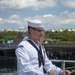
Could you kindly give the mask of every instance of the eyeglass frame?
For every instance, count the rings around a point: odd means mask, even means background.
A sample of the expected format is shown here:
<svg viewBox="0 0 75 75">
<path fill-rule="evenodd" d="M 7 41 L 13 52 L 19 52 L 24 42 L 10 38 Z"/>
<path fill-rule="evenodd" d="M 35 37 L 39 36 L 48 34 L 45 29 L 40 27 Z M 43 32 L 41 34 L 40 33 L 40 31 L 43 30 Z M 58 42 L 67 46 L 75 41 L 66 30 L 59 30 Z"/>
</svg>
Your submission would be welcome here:
<svg viewBox="0 0 75 75">
<path fill-rule="evenodd" d="M 34 30 L 36 30 L 36 31 L 45 33 L 45 30 L 40 30 L 33 27 L 30 27 Z"/>
</svg>

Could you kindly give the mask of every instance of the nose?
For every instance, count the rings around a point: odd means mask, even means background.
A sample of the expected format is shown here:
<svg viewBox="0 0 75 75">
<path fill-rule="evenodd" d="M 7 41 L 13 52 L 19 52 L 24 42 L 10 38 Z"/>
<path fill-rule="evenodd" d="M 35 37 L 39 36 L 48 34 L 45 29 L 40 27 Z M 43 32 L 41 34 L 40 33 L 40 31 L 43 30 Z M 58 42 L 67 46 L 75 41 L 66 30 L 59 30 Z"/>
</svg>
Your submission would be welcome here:
<svg viewBox="0 0 75 75">
<path fill-rule="evenodd" d="M 45 31 L 41 31 L 42 34 L 45 34 Z"/>
<path fill-rule="evenodd" d="M 45 35 L 45 32 L 43 31 L 40 32 L 41 35 Z"/>
</svg>

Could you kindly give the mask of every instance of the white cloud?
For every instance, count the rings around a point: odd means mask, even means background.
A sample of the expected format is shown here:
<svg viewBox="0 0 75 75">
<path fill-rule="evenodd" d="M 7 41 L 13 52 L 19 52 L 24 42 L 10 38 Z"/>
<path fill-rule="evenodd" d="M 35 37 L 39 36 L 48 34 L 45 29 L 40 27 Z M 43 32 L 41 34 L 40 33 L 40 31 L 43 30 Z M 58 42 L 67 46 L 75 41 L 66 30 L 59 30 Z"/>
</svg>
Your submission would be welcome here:
<svg viewBox="0 0 75 75">
<path fill-rule="evenodd" d="M 62 29 L 64 25 L 65 26 L 71 26 L 69 27 L 74 26 L 75 26 L 75 12 L 69 13 L 71 12 L 66 11 L 68 12 L 65 11 L 63 12 L 56 16 L 56 15 L 51 14 L 47 14 L 36 17 L 33 17 L 34 20 L 36 18 L 43 21 L 46 25 L 45 27 L 47 27 L 47 29 L 51 28 L 51 26 L 59 28 L 59 25 Z"/>
<path fill-rule="evenodd" d="M 35 9 L 39 9 L 47 7 L 52 7 L 56 6 L 56 1 L 58 0 L 40 0 L 42 1 L 34 0 L 0 0 L 0 8 L 5 9 L 12 9 L 10 8 L 16 9 L 29 8 Z"/>
<path fill-rule="evenodd" d="M 36 19 L 38 19 L 44 22 L 44 24 L 46 24 L 45 28 L 46 27 L 48 29 L 53 28 L 51 27 L 56 28 L 56 26 L 59 30 L 59 25 L 62 29 L 64 25 L 65 26 L 70 26 L 71 28 L 72 25 L 75 26 L 75 12 L 69 13 L 71 12 L 65 11 L 59 14 L 60 15 L 47 14 L 43 15 L 39 15 L 32 17 L 28 17 L 22 18 L 21 16 L 14 14 L 9 17 L 6 19 L 0 18 L 0 24 L 1 22 L 5 25 L 8 24 L 9 25 L 14 24 L 12 25 L 17 25 L 18 29 L 20 27 L 24 27 L 22 26 L 26 27 L 27 25 L 27 20 Z M 15 27 L 14 26 L 14 28 L 15 28 Z"/>
<path fill-rule="evenodd" d="M 8 24 L 9 25 L 13 24 L 18 26 L 22 26 L 25 25 L 25 21 L 22 19 L 21 18 L 21 17 L 15 14 L 14 14 L 9 17 L 5 19 L 4 18 L 0 18 L 0 25 L 3 25 L 1 24 L 6 25 Z M 15 28 L 15 27 L 14 26 L 14 28 Z"/>
<path fill-rule="evenodd" d="M 24 25 L 24 21 L 19 19 L 20 20 L 12 19 L 5 19 L 5 22 L 11 25 L 12 24 L 16 24 L 14 25 L 18 24 L 16 25 L 20 26 Z"/>
<path fill-rule="evenodd" d="M 3 23 L 3 18 L 0 17 L 0 25 L 4 24 Z"/>
<path fill-rule="evenodd" d="M 71 24 L 69 25 L 74 24 L 75 24 L 75 19 L 67 19 L 63 20 L 59 20 L 58 24 L 61 25 L 66 25 Z"/>
<path fill-rule="evenodd" d="M 4 21 L 2 20 L 4 19 L 0 17 L 0 22 Z"/>
<path fill-rule="evenodd" d="M 67 18 L 71 17 L 69 18 L 74 18 L 75 20 L 75 12 L 70 13 L 68 15 L 69 17 Z"/>
<path fill-rule="evenodd" d="M 53 23 L 57 23 L 56 24 L 61 26 L 64 25 L 64 26 L 67 25 L 75 25 L 75 12 L 70 13 L 67 11 L 63 12 L 61 15 L 61 13 L 57 16 L 55 18 L 55 22 Z"/>
<path fill-rule="evenodd" d="M 9 21 L 11 20 L 11 22 L 14 22 L 20 24 L 21 23 L 22 24 L 22 22 L 24 22 L 23 24 L 26 24 L 26 21 L 30 19 L 39 19 L 39 20 L 42 20 L 44 23 L 49 25 L 49 24 L 52 24 L 57 26 L 59 26 L 59 25 L 68 25 L 68 24 L 75 24 L 75 12 L 70 13 L 68 11 L 67 12 L 66 11 L 62 12 L 62 14 L 60 13 L 59 15 L 56 16 L 56 15 L 53 15 L 53 14 L 45 14 L 45 15 L 42 15 L 40 16 L 39 15 L 34 17 L 27 17 L 21 20 L 21 19 L 18 19 L 18 20 L 17 19 L 11 19 L 12 18 L 8 19 Z M 14 20 L 16 20 L 14 21 Z M 21 22 L 19 23 L 19 22 Z M 66 13 L 65 13 L 66 12 Z M 12 15 L 13 16 L 13 15 Z"/>
<path fill-rule="evenodd" d="M 54 15 L 50 14 L 46 14 L 48 15 L 44 15 L 44 17 L 52 17 Z"/>
<path fill-rule="evenodd" d="M 67 11 L 65 11 L 61 14 L 60 15 L 58 19 L 59 20 L 58 23 L 60 25 L 75 25 L 75 12 L 68 13 L 70 12 Z"/>
<path fill-rule="evenodd" d="M 60 13 L 63 15 L 64 14 L 68 14 L 69 13 L 66 9 L 66 11 Z"/>
<path fill-rule="evenodd" d="M 19 19 L 20 17 L 16 14 L 11 15 L 9 18 L 14 19 Z"/>
<path fill-rule="evenodd" d="M 61 3 L 65 6 L 69 7 L 70 8 L 75 8 L 75 0 L 61 0 Z"/>
<path fill-rule="evenodd" d="M 19 21 L 18 20 L 8 19 L 6 19 L 7 24 L 8 23 L 13 23 L 11 24 L 15 23 L 13 24 L 17 23 L 18 25 Z"/>
<path fill-rule="evenodd" d="M 9 17 L 10 18 L 5 19 L 5 22 L 8 23 L 21 25 L 24 23 L 20 21 L 22 21 L 19 16 L 19 15 L 14 14 Z"/>
</svg>

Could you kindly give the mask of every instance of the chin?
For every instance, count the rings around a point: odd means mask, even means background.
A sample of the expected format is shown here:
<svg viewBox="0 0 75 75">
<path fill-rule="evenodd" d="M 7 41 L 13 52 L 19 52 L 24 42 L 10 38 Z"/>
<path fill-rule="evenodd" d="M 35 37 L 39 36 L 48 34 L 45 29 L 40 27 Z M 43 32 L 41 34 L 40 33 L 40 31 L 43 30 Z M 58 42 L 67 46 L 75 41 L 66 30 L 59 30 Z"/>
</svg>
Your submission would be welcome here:
<svg viewBox="0 0 75 75">
<path fill-rule="evenodd" d="M 39 39 L 36 40 L 39 41 Z"/>
</svg>

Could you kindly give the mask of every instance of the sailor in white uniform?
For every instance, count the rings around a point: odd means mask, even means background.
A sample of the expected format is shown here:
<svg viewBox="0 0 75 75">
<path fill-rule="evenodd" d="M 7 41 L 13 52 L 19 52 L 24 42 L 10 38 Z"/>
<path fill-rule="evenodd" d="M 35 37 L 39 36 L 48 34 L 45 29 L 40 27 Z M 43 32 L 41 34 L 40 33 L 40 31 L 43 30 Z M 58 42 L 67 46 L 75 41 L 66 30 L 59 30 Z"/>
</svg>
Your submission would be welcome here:
<svg viewBox="0 0 75 75">
<path fill-rule="evenodd" d="M 54 65 L 52 63 L 48 58 L 45 52 L 45 49 L 41 47 L 40 43 L 39 45 L 39 41 L 40 37 L 44 34 L 44 26 L 42 22 L 38 20 L 31 20 L 33 21 L 28 21 L 28 30 L 29 36 L 24 38 L 19 44 L 16 49 L 16 53 L 15 51 L 17 57 L 18 67 L 18 75 L 45 75 L 44 71 L 43 73 L 43 67 L 45 69 L 48 75 L 70 75 L 71 72 L 67 70 L 65 71 L 64 71 L 58 67 L 57 67 Z M 53 73 L 55 74 L 50 74 Z"/>
</svg>

